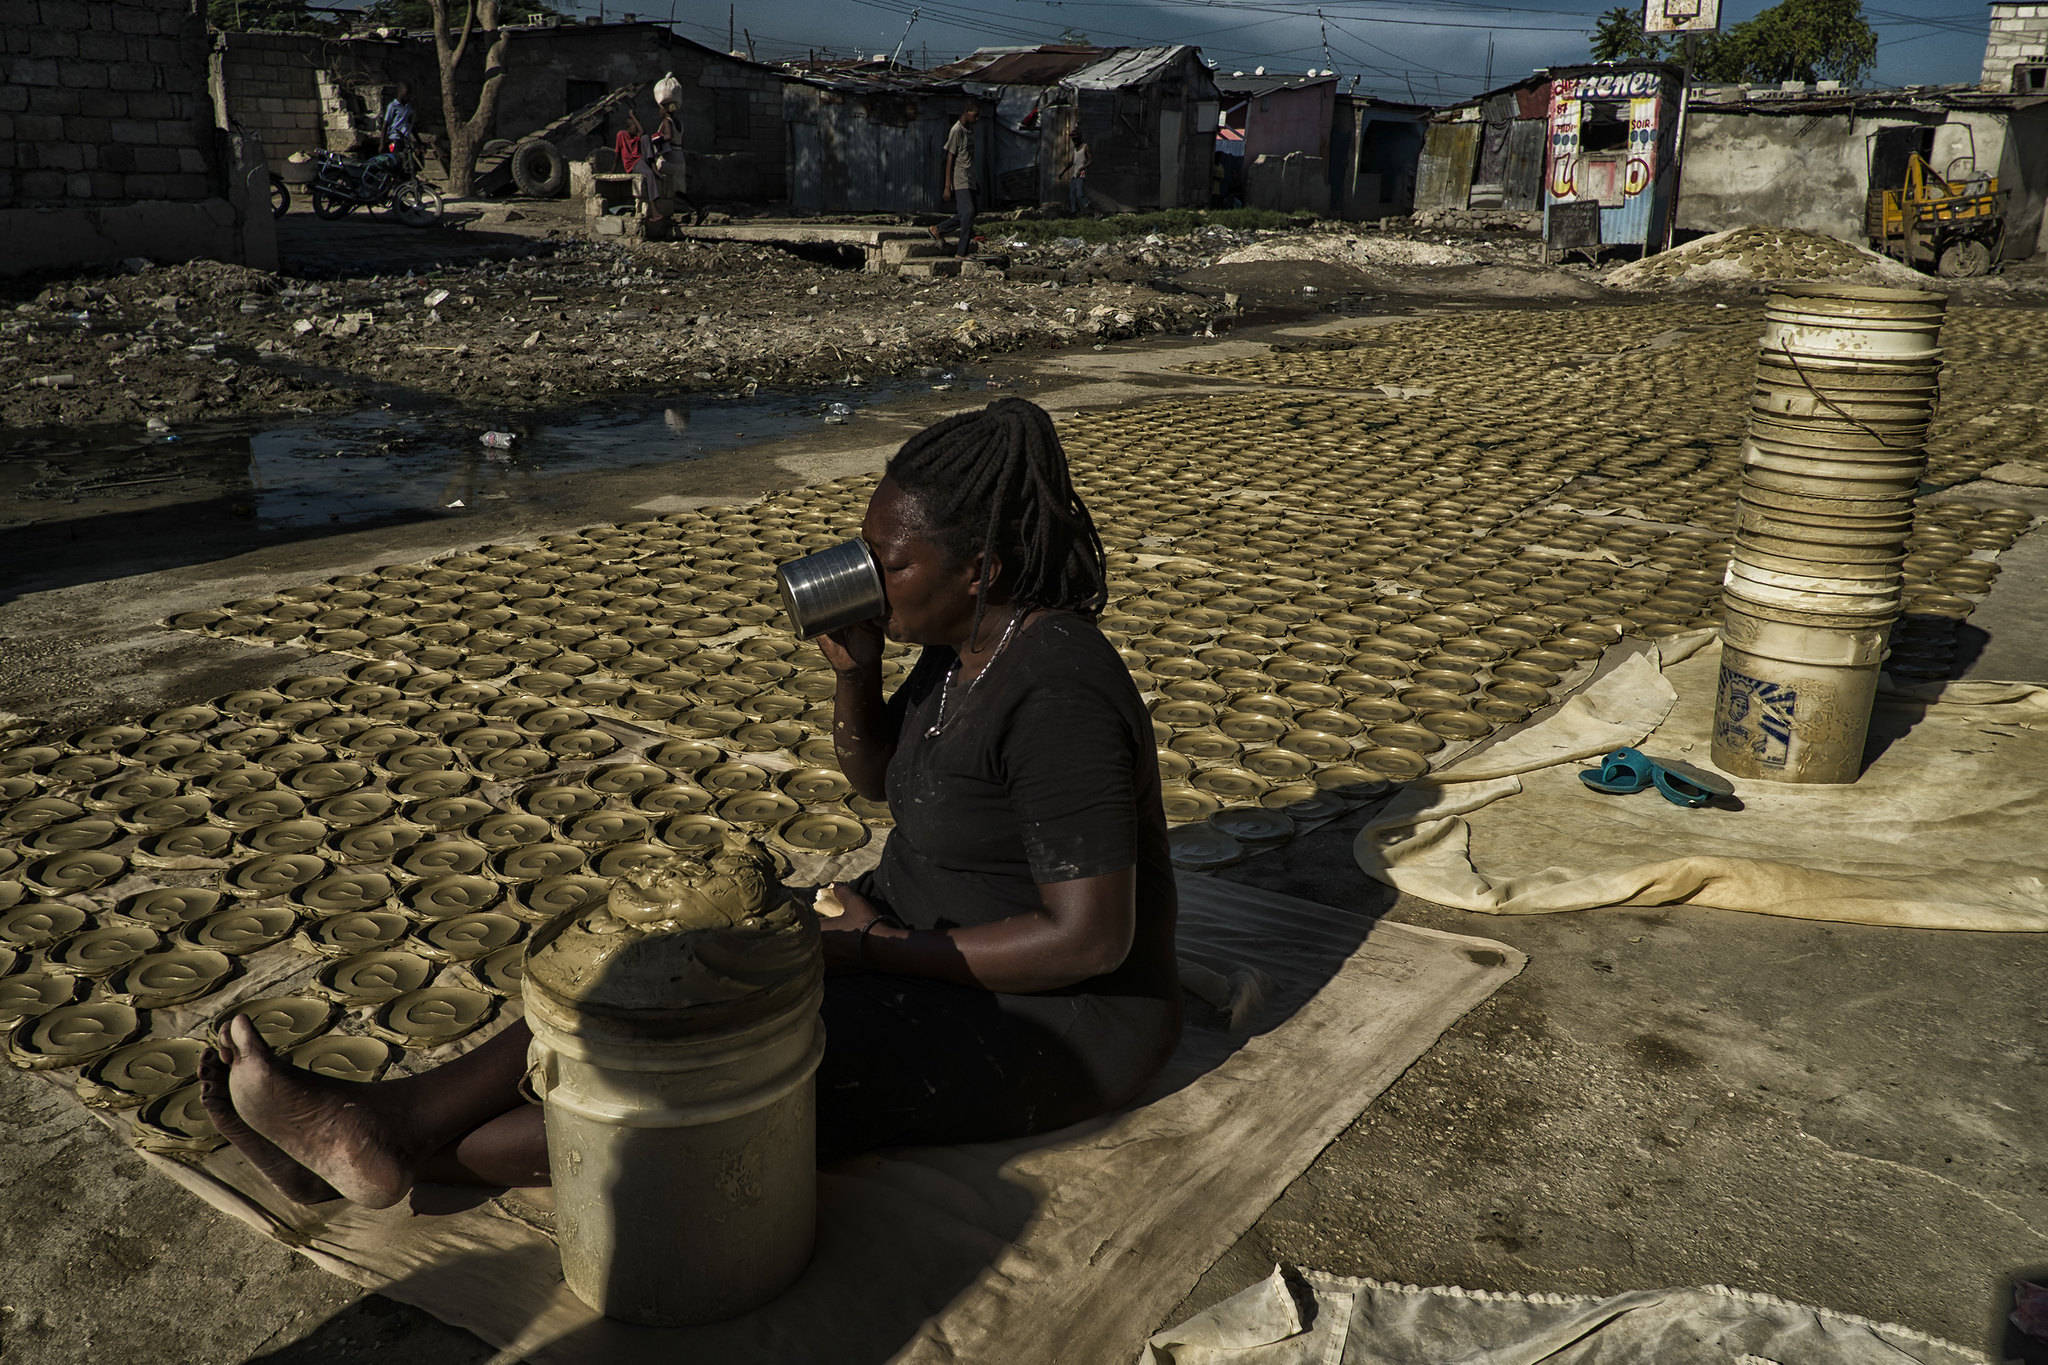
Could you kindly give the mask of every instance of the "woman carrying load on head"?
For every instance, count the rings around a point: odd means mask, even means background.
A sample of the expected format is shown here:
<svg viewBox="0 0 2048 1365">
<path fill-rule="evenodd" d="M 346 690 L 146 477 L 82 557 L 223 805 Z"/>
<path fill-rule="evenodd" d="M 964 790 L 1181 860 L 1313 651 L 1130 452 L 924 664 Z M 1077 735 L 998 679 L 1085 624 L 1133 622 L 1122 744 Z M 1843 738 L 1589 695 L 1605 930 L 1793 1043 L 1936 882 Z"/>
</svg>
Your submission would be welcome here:
<svg viewBox="0 0 2048 1365">
<path fill-rule="evenodd" d="M 1129 1103 L 1154 1079 L 1178 1036 L 1180 1017 L 1173 943 L 1176 906 L 1150 721 L 1127 669 L 1094 624 L 1107 594 L 1103 550 L 1048 415 L 1030 403 L 1009 398 L 920 432 L 891 459 L 862 524 L 888 596 L 885 618 L 832 633 L 819 642 L 837 675 L 834 738 L 841 767 L 858 791 L 888 801 L 897 826 L 875 871 L 834 891 L 845 912 L 824 926 L 826 1052 L 817 1077 L 818 1147 L 823 1158 L 894 1144 L 987 1140 L 1049 1131 Z M 300 1071 L 273 1057 L 246 1019 L 235 1017 L 202 1067 L 203 1094 L 217 1125 L 283 1192 L 304 1203 L 340 1195 L 380 1208 L 398 1201 L 418 1179 L 517 1187 L 548 1182 L 543 1110 L 520 1096 L 529 1033 L 521 1022 L 439 1070 L 384 1082 L 348 1083 Z M 880 664 L 884 638 L 923 646 L 915 667 L 892 696 L 883 697 Z"/>
</svg>

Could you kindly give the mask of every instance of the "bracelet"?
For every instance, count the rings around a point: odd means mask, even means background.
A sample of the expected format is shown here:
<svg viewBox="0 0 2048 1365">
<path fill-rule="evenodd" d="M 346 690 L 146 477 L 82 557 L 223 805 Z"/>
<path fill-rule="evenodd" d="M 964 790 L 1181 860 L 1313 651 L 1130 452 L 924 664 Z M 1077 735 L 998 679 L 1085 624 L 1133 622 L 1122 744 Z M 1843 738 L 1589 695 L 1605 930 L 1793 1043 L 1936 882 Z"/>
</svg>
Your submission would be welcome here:
<svg viewBox="0 0 2048 1365">
<path fill-rule="evenodd" d="M 879 915 L 868 921 L 859 932 L 858 945 L 858 955 L 859 963 L 862 968 L 872 970 L 873 966 L 869 956 L 868 943 L 870 932 L 883 921 Z"/>
</svg>

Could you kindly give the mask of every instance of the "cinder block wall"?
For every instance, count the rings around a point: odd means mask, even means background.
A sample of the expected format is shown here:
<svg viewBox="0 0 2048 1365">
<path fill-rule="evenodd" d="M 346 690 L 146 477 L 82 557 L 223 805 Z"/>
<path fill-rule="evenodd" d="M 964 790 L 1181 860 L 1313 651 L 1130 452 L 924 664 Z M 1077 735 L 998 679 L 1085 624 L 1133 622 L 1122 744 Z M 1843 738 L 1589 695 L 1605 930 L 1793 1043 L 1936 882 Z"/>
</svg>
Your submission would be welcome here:
<svg viewBox="0 0 2048 1365">
<path fill-rule="evenodd" d="M 217 36 L 221 47 L 221 67 L 228 115 L 248 131 L 260 138 L 273 171 L 292 154 L 328 145 L 318 77 L 324 68 L 323 41 L 314 35 L 258 32 L 225 32 Z"/>
<path fill-rule="evenodd" d="M 2048 4 L 2029 0 L 2021 3 L 1999 2 L 1991 4 L 1990 30 L 1980 80 L 1983 87 L 2003 92 L 2011 90 L 2013 66 L 2018 62 L 2048 60 Z"/>
<path fill-rule="evenodd" d="M 206 33 L 199 15 L 179 0 L 0 0 L 0 164 L 0 207 L 126 203 L 141 200 L 194 203 L 221 195 L 207 87 Z"/>
</svg>

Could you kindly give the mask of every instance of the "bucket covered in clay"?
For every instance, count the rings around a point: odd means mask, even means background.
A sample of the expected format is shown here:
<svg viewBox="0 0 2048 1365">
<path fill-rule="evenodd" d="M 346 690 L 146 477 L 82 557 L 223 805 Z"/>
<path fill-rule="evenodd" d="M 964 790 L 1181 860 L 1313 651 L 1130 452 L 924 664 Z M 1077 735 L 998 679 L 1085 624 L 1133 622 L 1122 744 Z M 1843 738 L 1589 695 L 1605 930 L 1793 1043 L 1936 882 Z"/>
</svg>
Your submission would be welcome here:
<svg viewBox="0 0 2048 1365">
<path fill-rule="evenodd" d="M 618 880 L 604 906 L 570 913 L 541 929 L 529 951 L 523 982 L 525 1013 L 534 1035 L 527 1084 L 544 1105 L 564 1278 L 575 1294 L 604 1315 L 647 1325 L 682 1325 L 734 1316 L 772 1300 L 800 1274 L 813 1249 L 816 1203 L 814 1074 L 822 1053 L 822 959 L 815 917 L 778 887 L 773 861 L 757 843 L 733 833 L 722 846 L 650 862 Z"/>
</svg>

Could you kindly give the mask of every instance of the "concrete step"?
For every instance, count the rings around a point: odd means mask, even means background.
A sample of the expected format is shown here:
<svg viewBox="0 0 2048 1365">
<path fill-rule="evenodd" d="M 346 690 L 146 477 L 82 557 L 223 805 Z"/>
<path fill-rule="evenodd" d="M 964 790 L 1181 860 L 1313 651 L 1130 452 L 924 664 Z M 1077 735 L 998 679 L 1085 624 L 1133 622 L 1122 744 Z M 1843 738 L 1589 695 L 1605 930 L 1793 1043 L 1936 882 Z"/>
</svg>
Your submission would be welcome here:
<svg viewBox="0 0 2048 1365">
<path fill-rule="evenodd" d="M 879 245 L 880 263 L 884 268 L 902 265 L 912 260 L 934 258 L 945 254 L 951 249 L 928 239 L 923 240 L 901 239 L 884 241 Z"/>
<path fill-rule="evenodd" d="M 896 272 L 900 277 L 915 278 L 953 277 L 962 274 L 962 262 L 958 258 L 948 256 L 907 261 L 896 267 Z"/>
</svg>

